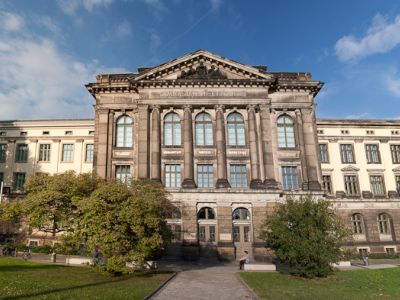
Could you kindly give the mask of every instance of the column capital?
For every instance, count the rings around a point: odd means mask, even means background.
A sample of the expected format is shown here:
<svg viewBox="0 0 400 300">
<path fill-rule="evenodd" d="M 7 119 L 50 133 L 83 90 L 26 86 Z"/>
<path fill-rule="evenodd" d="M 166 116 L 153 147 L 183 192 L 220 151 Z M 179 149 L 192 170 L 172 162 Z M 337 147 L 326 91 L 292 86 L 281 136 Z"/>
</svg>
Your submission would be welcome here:
<svg viewBox="0 0 400 300">
<path fill-rule="evenodd" d="M 214 106 L 214 108 L 216 111 L 220 111 L 224 112 L 225 110 L 225 106 L 221 104 L 218 104 Z"/>
<path fill-rule="evenodd" d="M 183 105 L 183 110 L 186 111 L 190 111 L 191 113 L 192 109 L 192 105 L 188 104 L 184 104 L 186 105 Z"/>
<path fill-rule="evenodd" d="M 161 108 L 161 106 L 159 105 L 151 105 L 150 107 L 153 112 L 156 111 L 158 111 L 159 112 Z"/>
<path fill-rule="evenodd" d="M 248 105 L 247 104 L 246 108 L 249 113 L 251 111 L 256 112 L 258 107 L 256 106 L 258 105 L 252 104 Z"/>
</svg>

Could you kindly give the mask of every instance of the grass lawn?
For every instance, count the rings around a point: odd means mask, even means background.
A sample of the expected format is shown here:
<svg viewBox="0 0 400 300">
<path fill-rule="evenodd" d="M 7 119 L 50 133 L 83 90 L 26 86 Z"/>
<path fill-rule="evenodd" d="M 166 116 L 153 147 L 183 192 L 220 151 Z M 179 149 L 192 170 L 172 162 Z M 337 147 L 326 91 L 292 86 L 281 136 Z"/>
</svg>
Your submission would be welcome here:
<svg viewBox="0 0 400 300">
<path fill-rule="evenodd" d="M 148 295 L 153 291 L 162 283 L 172 276 L 172 273 L 160 273 L 144 272 L 131 275 L 115 277 L 98 273 L 92 269 L 87 267 L 74 267 L 53 265 L 37 263 L 10 258 L 0 258 L 0 299 L 107 299 L 142 299 Z"/>
<path fill-rule="evenodd" d="M 316 279 L 305 279 L 292 276 L 287 274 L 277 273 L 244 272 L 240 274 L 241 278 L 258 294 L 261 299 L 360 299 L 400 299 L 400 268 L 394 268 L 390 269 L 370 270 L 369 269 L 340 271 L 326 278 Z"/>
</svg>

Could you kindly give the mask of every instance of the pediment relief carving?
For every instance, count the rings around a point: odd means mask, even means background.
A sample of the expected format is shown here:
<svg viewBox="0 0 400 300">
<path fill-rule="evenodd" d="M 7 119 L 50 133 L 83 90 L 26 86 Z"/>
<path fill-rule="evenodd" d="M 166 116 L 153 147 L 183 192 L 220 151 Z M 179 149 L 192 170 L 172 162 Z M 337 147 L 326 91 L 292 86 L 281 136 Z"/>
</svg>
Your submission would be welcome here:
<svg viewBox="0 0 400 300">
<path fill-rule="evenodd" d="M 354 166 L 348 165 L 350 166 L 347 166 L 341 169 L 341 171 L 346 172 L 356 172 L 360 170 L 360 169 Z"/>
<path fill-rule="evenodd" d="M 220 80 L 227 79 L 227 76 L 219 70 L 219 68 L 212 65 L 209 67 L 205 66 L 202 62 L 195 68 L 190 68 L 190 69 L 186 71 L 182 71 L 180 75 L 176 78 L 179 80 L 181 79 L 186 80 L 196 79 L 209 80 Z"/>
<path fill-rule="evenodd" d="M 215 79 L 241 79 L 264 80 L 273 80 L 274 76 L 254 67 L 236 62 L 232 60 L 219 56 L 208 51 L 200 50 L 171 61 L 153 68 L 145 68 L 143 73 L 133 79 L 133 81 L 148 80 L 168 80 L 191 79 L 196 80 L 200 79 L 204 80 Z"/>
</svg>

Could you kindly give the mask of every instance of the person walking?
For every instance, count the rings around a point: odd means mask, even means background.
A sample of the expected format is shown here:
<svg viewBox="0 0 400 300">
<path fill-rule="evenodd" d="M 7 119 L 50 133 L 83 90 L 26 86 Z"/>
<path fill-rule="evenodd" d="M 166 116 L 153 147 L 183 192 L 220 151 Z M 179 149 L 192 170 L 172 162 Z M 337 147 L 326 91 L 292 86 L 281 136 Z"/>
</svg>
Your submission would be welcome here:
<svg viewBox="0 0 400 300">
<path fill-rule="evenodd" d="M 249 263 L 249 257 L 247 249 L 246 251 L 245 249 L 244 254 L 240 259 L 239 262 L 239 266 L 240 270 L 243 270 L 244 268 L 244 264 Z"/>
</svg>

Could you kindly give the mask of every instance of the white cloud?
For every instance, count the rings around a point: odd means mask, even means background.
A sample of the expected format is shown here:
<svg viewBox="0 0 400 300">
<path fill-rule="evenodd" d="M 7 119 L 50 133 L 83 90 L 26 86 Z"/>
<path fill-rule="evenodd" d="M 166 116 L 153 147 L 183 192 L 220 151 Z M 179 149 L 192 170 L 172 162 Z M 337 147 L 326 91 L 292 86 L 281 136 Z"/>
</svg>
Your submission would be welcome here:
<svg viewBox="0 0 400 300">
<path fill-rule="evenodd" d="M 62 31 L 58 24 L 51 18 L 52 17 L 39 15 L 35 17 L 34 18 L 35 22 L 42 27 L 45 28 L 52 33 L 58 37 L 62 37 Z"/>
<path fill-rule="evenodd" d="M 216 10 L 222 5 L 223 1 L 224 0 L 210 0 L 211 8 L 212 10 Z"/>
<path fill-rule="evenodd" d="M 117 27 L 115 33 L 118 36 L 116 37 L 122 38 L 128 36 L 129 36 L 132 34 L 132 30 L 131 25 L 127 20 L 123 20 Z"/>
<path fill-rule="evenodd" d="M 374 18 L 372 24 L 368 29 L 366 35 L 360 38 L 357 38 L 351 35 L 340 38 L 336 43 L 335 48 L 335 52 L 340 61 L 347 61 L 356 60 L 378 53 L 384 53 L 388 52 L 398 45 L 400 44 L 400 14 L 391 23 L 381 15 L 377 14 Z"/>
<path fill-rule="evenodd" d="M 105 7 L 113 3 L 113 0 L 57 0 L 57 2 L 60 7 L 64 12 L 65 13 L 69 15 L 74 15 L 78 9 L 82 8 L 82 7 L 86 9 L 87 11 L 92 12 L 98 7 Z"/>
<path fill-rule="evenodd" d="M 400 77 L 397 78 L 393 75 L 389 75 L 386 80 L 387 87 L 389 91 L 395 95 L 395 96 L 400 97 Z"/>
<path fill-rule="evenodd" d="M 24 22 L 23 18 L 16 14 L 7 12 L 2 12 L 1 14 L 0 12 L 1 23 L 4 30 L 9 31 L 18 31 L 24 27 Z"/>
</svg>

